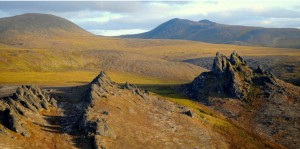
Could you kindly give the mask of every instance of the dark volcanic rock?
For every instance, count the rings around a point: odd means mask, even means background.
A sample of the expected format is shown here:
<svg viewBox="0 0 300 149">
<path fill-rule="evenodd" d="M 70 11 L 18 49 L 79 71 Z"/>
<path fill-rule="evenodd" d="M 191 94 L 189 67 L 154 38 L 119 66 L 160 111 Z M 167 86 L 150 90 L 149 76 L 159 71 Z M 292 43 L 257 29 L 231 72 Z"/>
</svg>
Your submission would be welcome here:
<svg viewBox="0 0 300 149">
<path fill-rule="evenodd" d="M 263 71 L 260 67 L 254 71 L 248 66 L 245 60 L 236 53 L 238 52 L 233 52 L 229 59 L 225 56 L 221 54 L 217 53 L 213 64 L 212 71 L 203 73 L 199 76 L 195 78 L 193 82 L 185 86 L 184 87 L 186 93 L 195 99 L 207 102 L 205 99 L 209 97 L 227 97 L 239 99 L 243 100 L 247 99 L 248 96 L 251 91 L 253 85 L 261 85 L 265 85 L 265 83 L 269 83 L 276 84 L 276 78 L 268 73 Z M 256 84 L 252 82 L 255 81 Z"/>
<path fill-rule="evenodd" d="M 2 99 L 0 99 L 0 123 L 7 128 L 13 131 L 28 137 L 30 136 L 30 134 L 27 130 L 24 125 L 24 121 L 22 120 L 22 116 L 26 117 L 26 113 L 29 112 L 33 112 L 37 113 L 38 111 L 45 110 L 49 109 L 49 107 L 55 107 L 56 105 L 56 101 L 54 98 L 50 98 L 50 96 L 49 96 L 39 88 L 31 85 L 21 85 L 23 86 L 17 88 L 16 92 L 11 96 L 9 97 L 5 97 Z"/>
</svg>

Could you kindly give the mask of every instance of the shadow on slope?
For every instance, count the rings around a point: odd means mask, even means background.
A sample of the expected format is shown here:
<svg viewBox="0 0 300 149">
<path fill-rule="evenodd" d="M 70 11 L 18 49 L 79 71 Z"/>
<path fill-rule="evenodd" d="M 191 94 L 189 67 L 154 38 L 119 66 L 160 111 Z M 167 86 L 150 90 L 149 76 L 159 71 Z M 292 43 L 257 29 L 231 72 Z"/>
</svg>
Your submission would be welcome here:
<svg viewBox="0 0 300 149">
<path fill-rule="evenodd" d="M 80 130 L 78 125 L 82 115 L 84 111 L 82 104 L 83 97 L 85 94 L 87 89 L 87 85 L 81 85 L 83 86 L 67 87 L 52 87 L 46 88 L 50 95 L 58 100 L 59 111 L 56 112 L 56 114 L 43 114 L 44 118 L 48 123 L 50 125 L 35 124 L 41 126 L 43 131 L 54 133 L 58 133 L 62 135 L 67 134 L 72 136 L 72 141 L 76 148 L 93 148 L 92 141 L 90 137 L 84 135 L 84 131 L 83 133 L 81 129 Z"/>
<path fill-rule="evenodd" d="M 137 84 L 138 87 L 144 90 L 147 90 L 158 95 L 170 98 L 174 98 L 179 99 L 184 98 L 188 98 L 188 97 L 180 93 L 178 90 L 181 85 L 181 84 L 164 85 L 158 84 Z"/>
</svg>

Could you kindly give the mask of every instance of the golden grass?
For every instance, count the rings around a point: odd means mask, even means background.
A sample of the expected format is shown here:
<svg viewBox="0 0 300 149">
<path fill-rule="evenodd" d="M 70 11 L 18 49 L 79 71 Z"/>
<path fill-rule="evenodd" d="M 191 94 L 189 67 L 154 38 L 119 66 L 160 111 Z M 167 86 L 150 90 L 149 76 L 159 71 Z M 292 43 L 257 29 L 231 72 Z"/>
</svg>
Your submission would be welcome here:
<svg viewBox="0 0 300 149">
<path fill-rule="evenodd" d="M 66 85 L 78 84 L 76 82 L 86 82 L 95 76 L 99 70 L 100 66 L 104 63 L 103 58 L 91 55 L 88 51 L 120 51 L 128 53 L 121 63 L 126 63 L 126 58 L 130 59 L 130 53 L 137 53 L 141 55 L 141 59 L 145 59 L 145 63 L 136 65 L 146 65 L 148 61 L 157 61 L 159 64 L 163 59 L 171 62 L 194 58 L 214 56 L 217 51 L 228 55 L 234 50 L 238 50 L 241 56 L 284 55 L 300 56 L 300 51 L 296 49 L 290 49 L 263 47 L 252 47 L 232 45 L 216 44 L 212 44 L 200 42 L 177 40 L 157 40 L 135 39 L 123 39 L 92 36 L 87 37 L 53 38 L 25 37 L 21 37 L 9 44 L 0 44 L 0 61 L 1 83 L 19 84 L 23 82 L 54 85 L 56 83 Z M 122 71 L 120 75 L 115 75 L 114 79 L 118 82 L 124 82 L 124 80 L 138 84 L 175 84 L 184 80 L 191 79 L 191 72 L 179 73 L 175 72 L 171 74 L 162 73 L 160 69 L 153 69 L 144 76 L 136 75 L 132 72 L 139 72 L 134 68 L 127 68 L 132 70 Z M 153 78 L 154 74 L 162 74 L 163 78 Z M 79 77 L 71 77 L 82 73 L 82 79 Z M 52 77 L 60 77 L 61 79 L 50 78 Z M 121 71 L 114 68 L 109 69 L 112 70 Z M 22 41 L 23 44 L 14 44 Z M 68 80 L 61 83 L 60 80 Z M 183 67 L 179 67 L 178 72 Z M 181 79 L 183 79 L 179 81 L 174 78 Z M 164 70 L 168 68 L 164 66 Z M 18 77 L 24 77 L 23 79 Z"/>
<path fill-rule="evenodd" d="M 300 51 L 297 49 L 277 48 L 269 47 L 242 46 L 225 44 L 212 44 L 208 43 L 191 41 L 179 40 L 170 40 L 148 39 L 124 39 L 104 37 L 94 36 L 89 36 L 87 37 L 57 38 L 46 39 L 44 38 L 34 38 L 30 40 L 26 39 L 21 43 L 25 44 L 21 46 L 18 45 L 14 46 L 0 45 L 0 49 L 3 49 L 3 47 L 12 49 L 21 48 L 31 49 L 62 50 L 77 50 L 108 50 L 123 51 L 134 52 L 139 53 L 145 55 L 149 55 L 161 58 L 175 60 L 180 60 L 192 58 L 197 58 L 201 57 L 214 56 L 216 52 L 220 52 L 224 54 L 229 55 L 233 50 L 237 50 L 243 56 L 253 56 L 276 55 L 287 55 L 300 56 Z"/>
<path fill-rule="evenodd" d="M 5 85 L 10 85 L 31 84 L 35 84 L 45 86 L 69 86 L 86 84 L 88 83 L 99 74 L 99 72 L 85 71 L 67 71 L 63 72 L 0 72 L 0 84 Z M 114 81 L 118 83 L 125 83 L 126 81 L 131 83 L 138 84 L 173 84 L 184 83 L 174 80 L 163 80 L 158 78 L 142 76 L 128 73 L 124 73 L 108 71 L 107 73 L 111 78 Z"/>
<path fill-rule="evenodd" d="M 110 78 L 114 81 L 118 83 L 123 83 L 127 82 L 135 84 L 155 84 L 159 85 L 170 84 L 177 84 L 186 83 L 186 82 L 178 80 L 172 80 L 159 78 L 143 76 L 129 73 L 124 73 L 108 71 L 107 73 Z"/>
</svg>

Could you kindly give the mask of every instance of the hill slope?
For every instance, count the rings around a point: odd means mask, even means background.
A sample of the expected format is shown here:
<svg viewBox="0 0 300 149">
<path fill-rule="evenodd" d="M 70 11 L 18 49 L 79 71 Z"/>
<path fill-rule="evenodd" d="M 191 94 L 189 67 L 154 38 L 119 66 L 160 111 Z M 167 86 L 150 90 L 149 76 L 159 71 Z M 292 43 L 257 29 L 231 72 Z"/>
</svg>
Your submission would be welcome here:
<svg viewBox="0 0 300 149">
<path fill-rule="evenodd" d="M 275 142 L 268 142 L 266 140 L 248 133 L 243 129 L 227 122 L 223 116 L 202 105 L 189 101 L 190 105 L 182 105 L 178 103 L 171 102 L 171 98 L 164 96 L 159 96 L 151 92 L 137 88 L 135 85 L 127 83 L 121 85 L 112 81 L 108 75 L 102 71 L 92 82 L 82 86 L 51 88 L 43 90 L 37 87 L 28 85 L 23 85 L 9 95 L 0 98 L 0 146 L 3 148 L 54 148 L 58 147 L 63 148 L 173 148 L 262 148 L 266 147 L 273 148 L 281 147 Z M 179 98 L 182 102 L 188 100 Z M 50 105 L 46 109 L 44 105 Z M 9 122 L 5 121 L 7 118 Z"/>
<path fill-rule="evenodd" d="M 206 42 L 210 43 L 248 45 L 262 46 L 279 47 L 300 48 L 300 30 L 291 28 L 265 28 L 259 27 L 239 26 L 227 25 L 215 23 L 208 20 L 204 20 L 197 22 L 192 21 L 184 19 L 175 18 L 164 23 L 160 25 L 154 29 L 148 32 L 139 34 L 121 36 L 127 38 L 134 38 L 157 39 L 180 39 L 198 41 Z"/>
<path fill-rule="evenodd" d="M 92 35 L 92 34 L 86 31 L 70 21 L 63 18 L 52 15 L 46 14 L 30 13 L 26 13 L 28 14 L 24 14 L 16 16 L 3 18 L 0 18 L 0 38 L 2 42 L 12 40 L 16 40 L 20 38 L 29 38 L 33 36 L 44 37 L 54 37 L 58 36 L 62 37 L 71 36 L 87 36 Z"/>
<path fill-rule="evenodd" d="M 36 27 L 36 32 L 30 30 L 30 28 L 23 22 L 24 26 L 18 25 L 19 29 L 12 29 L 17 27 L 10 26 L 6 28 L 20 31 L 10 34 L 6 31 L 0 31 L 0 36 L 5 38 L 0 40 L 0 83 L 30 83 L 34 82 L 38 84 L 47 82 L 50 80 L 52 84 L 61 85 L 70 84 L 71 80 L 76 79 L 72 82 L 87 82 L 97 73 L 99 69 L 104 69 L 113 74 L 121 74 L 132 79 L 131 82 L 137 83 L 136 80 L 142 81 L 143 84 L 159 79 L 164 82 L 182 83 L 183 82 L 190 81 L 205 69 L 185 63 L 182 60 L 213 56 L 215 52 L 219 51 L 225 54 L 229 54 L 234 49 L 238 49 L 241 54 L 249 56 L 289 55 L 300 56 L 300 51 L 296 49 L 269 48 L 240 46 L 225 44 L 213 44 L 198 42 L 178 40 L 121 39 L 95 36 L 85 32 L 81 34 L 75 30 L 71 32 L 67 31 L 75 25 L 64 19 L 50 15 L 38 14 L 24 14 L 24 15 L 0 19 L 3 20 L 21 20 L 27 16 L 35 16 L 36 20 L 26 23 Z M 117 82 L 123 82 L 125 81 L 121 75 L 114 75 Z M 54 34 L 48 36 L 38 33 L 43 31 Z M 55 30 L 51 29 L 44 27 L 48 25 Z M 66 29 L 67 25 L 59 26 L 62 24 L 70 24 Z M 81 77 L 75 77 L 80 73 Z M 51 77 L 61 80 L 50 79 Z M 28 32 L 22 34 L 23 30 Z M 60 75 L 65 77 L 56 77 Z"/>
<path fill-rule="evenodd" d="M 272 74 L 259 67 L 255 69 L 250 68 L 244 59 L 235 52 L 233 52 L 229 58 L 221 54 L 217 53 L 212 67 L 212 71 L 203 73 L 196 77 L 193 82 L 182 87 L 184 92 L 192 98 L 198 101 L 203 102 L 211 106 L 215 109 L 220 111 L 235 123 L 252 132 L 270 139 L 289 148 L 297 148 L 299 145 L 299 141 L 298 137 L 300 133 L 298 132 L 299 126 L 294 124 L 299 120 L 299 116 L 295 113 L 298 113 L 300 108 L 299 103 L 300 88 L 284 82 L 278 79 Z"/>
</svg>

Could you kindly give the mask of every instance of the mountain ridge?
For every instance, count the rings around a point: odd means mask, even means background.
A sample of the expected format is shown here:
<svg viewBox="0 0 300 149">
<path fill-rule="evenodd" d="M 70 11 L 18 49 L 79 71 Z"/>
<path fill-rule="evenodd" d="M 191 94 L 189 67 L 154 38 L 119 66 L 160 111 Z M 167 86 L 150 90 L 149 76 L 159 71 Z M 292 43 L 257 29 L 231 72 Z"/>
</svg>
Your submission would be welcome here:
<svg viewBox="0 0 300 149">
<path fill-rule="evenodd" d="M 282 47 L 283 48 L 300 48 L 300 29 L 292 28 L 271 28 L 257 27 L 237 25 L 229 25 L 216 23 L 209 20 L 202 20 L 197 22 L 185 19 L 174 18 L 166 22 L 147 32 L 138 34 L 127 35 L 119 36 L 125 38 L 132 38 L 155 39 L 177 39 L 197 41 L 212 43 L 223 44 L 232 44 L 252 46 Z"/>
</svg>

